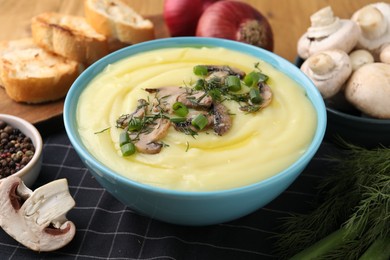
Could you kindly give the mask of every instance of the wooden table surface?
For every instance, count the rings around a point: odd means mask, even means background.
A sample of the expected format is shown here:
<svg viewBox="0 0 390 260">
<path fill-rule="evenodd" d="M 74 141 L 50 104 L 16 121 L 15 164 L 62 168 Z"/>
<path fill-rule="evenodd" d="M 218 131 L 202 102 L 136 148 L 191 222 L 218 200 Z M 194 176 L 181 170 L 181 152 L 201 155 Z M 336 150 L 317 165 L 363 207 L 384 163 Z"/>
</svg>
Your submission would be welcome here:
<svg viewBox="0 0 390 260">
<path fill-rule="evenodd" d="M 261 0 L 242 0 L 255 7 L 268 18 L 274 33 L 274 52 L 292 62 L 293 62 L 296 55 L 296 44 L 298 39 L 306 30 L 310 23 L 310 15 L 322 8 L 326 6 L 331 6 L 336 16 L 343 18 L 350 18 L 354 11 L 367 4 L 377 2 L 370 0 Z M 83 9 L 82 0 L 0 0 L 0 40 L 10 40 L 31 36 L 30 23 L 31 17 L 46 11 L 54 11 L 68 14 L 83 15 Z M 34 123 L 48 119 L 52 116 L 60 115 L 62 111 L 63 100 L 42 105 L 34 105 L 18 104 L 8 99 L 3 89 L 0 89 L 0 113 L 6 113 L 18 115 Z M 163 0 L 125 0 L 138 12 L 146 17 L 153 17 L 155 22 L 162 23 L 157 26 L 158 30 L 157 37 L 165 37 L 169 36 L 166 29 L 163 24 L 162 14 L 163 10 Z M 390 0 L 384 1 L 390 3 Z"/>
</svg>

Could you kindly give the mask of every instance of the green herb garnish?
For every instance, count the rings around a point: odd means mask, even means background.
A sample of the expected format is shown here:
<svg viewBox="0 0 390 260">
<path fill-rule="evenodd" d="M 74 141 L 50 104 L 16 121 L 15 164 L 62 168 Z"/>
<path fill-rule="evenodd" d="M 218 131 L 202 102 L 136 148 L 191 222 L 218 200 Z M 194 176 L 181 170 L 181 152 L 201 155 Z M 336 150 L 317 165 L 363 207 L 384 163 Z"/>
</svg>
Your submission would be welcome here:
<svg viewBox="0 0 390 260">
<path fill-rule="evenodd" d="M 174 112 L 177 116 L 182 117 L 186 117 L 189 112 L 188 108 L 187 107 L 187 106 L 180 102 L 175 102 L 172 106 Z"/>
<path fill-rule="evenodd" d="M 174 123 L 181 123 L 186 121 L 188 119 L 184 117 L 173 117 L 169 119 L 171 120 L 170 121 Z"/>
<path fill-rule="evenodd" d="M 198 65 L 194 67 L 193 70 L 194 74 L 198 76 L 206 76 L 208 74 L 208 70 L 206 66 L 202 65 Z"/>
<path fill-rule="evenodd" d="M 277 236 L 278 240 L 276 244 L 281 258 L 298 259 L 390 259 L 390 148 L 382 147 L 370 150 L 342 142 L 343 150 L 339 158 L 330 158 L 334 166 L 331 174 L 323 179 L 319 187 L 319 201 L 314 210 L 307 214 L 295 215 L 285 218 L 282 227 L 284 232 Z"/>
<path fill-rule="evenodd" d="M 127 143 L 131 142 L 131 140 L 129 134 L 128 135 L 127 131 L 124 131 L 120 133 L 119 140 L 119 145 L 121 146 Z"/>
<path fill-rule="evenodd" d="M 258 88 L 251 88 L 249 92 L 250 101 L 254 104 L 260 104 L 262 100 L 261 95 L 260 97 L 260 92 Z"/>
<path fill-rule="evenodd" d="M 121 151 L 123 156 L 129 156 L 135 153 L 136 151 L 135 145 L 131 142 L 127 142 L 129 143 L 126 143 L 121 146 L 119 147 L 121 147 Z"/>
<path fill-rule="evenodd" d="M 230 91 L 236 92 L 240 90 L 241 90 L 241 83 L 240 79 L 236 76 L 233 76 L 231 75 L 227 77 L 225 83 Z"/>
<path fill-rule="evenodd" d="M 99 131 L 93 133 L 95 134 L 99 134 L 104 132 L 110 129 L 112 127 L 109 127 L 105 128 Z"/>
<path fill-rule="evenodd" d="M 206 116 L 205 116 L 202 114 L 198 114 L 193 120 L 192 118 L 191 124 L 195 127 L 200 130 L 204 129 L 207 124 L 208 124 L 208 120 L 207 120 Z"/>
</svg>

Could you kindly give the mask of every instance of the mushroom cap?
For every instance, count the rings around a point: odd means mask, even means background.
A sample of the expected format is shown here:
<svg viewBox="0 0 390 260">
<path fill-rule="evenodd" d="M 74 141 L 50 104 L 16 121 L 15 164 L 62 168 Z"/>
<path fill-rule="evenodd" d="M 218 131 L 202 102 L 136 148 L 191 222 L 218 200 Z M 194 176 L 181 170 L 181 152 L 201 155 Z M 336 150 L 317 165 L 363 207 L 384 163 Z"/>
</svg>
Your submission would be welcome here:
<svg viewBox="0 0 390 260">
<path fill-rule="evenodd" d="M 301 67 L 301 71 L 305 73 L 313 82 L 320 92 L 324 99 L 330 98 L 338 93 L 351 74 L 352 70 L 351 62 L 347 53 L 341 50 L 336 49 L 319 52 L 311 56 L 303 63 Z"/>
<path fill-rule="evenodd" d="M 333 49 L 339 49 L 347 53 L 349 53 L 356 45 L 360 35 L 360 30 L 358 25 L 353 21 L 345 19 L 339 19 L 340 25 L 338 29 L 327 37 L 315 38 L 310 38 L 308 32 L 303 34 L 298 41 L 297 48 L 298 55 L 303 59 L 307 59 L 314 54 L 323 51 Z"/>
<path fill-rule="evenodd" d="M 380 63 L 375 63 L 367 64 L 361 67 L 352 74 L 346 85 L 345 91 L 346 99 L 362 112 L 367 115 L 372 117 L 386 119 L 390 119 L 390 64 Z"/>
<path fill-rule="evenodd" d="M 352 51 L 349 55 L 351 62 L 352 67 L 352 71 L 354 71 L 361 67 L 362 66 L 368 63 L 372 63 L 374 62 L 374 58 L 372 54 L 368 51 L 364 49 L 359 49 Z"/>
<path fill-rule="evenodd" d="M 67 220 L 65 215 L 75 204 L 74 199 L 70 196 L 66 179 L 60 179 L 56 180 L 37 188 L 34 192 L 27 188 L 19 177 L 12 175 L 0 181 L 0 225 L 3 229 L 6 232 L 20 243 L 29 248 L 36 251 L 52 251 L 60 248 L 66 245 L 73 239 L 76 229 L 73 222 Z"/>
<path fill-rule="evenodd" d="M 390 64 L 390 44 L 388 45 L 382 49 L 382 50 L 380 54 L 379 60 L 384 63 Z"/>
<path fill-rule="evenodd" d="M 362 8 L 358 10 L 352 15 L 351 20 L 356 22 L 361 30 L 358 41 L 356 45 L 357 48 L 366 49 L 373 53 L 375 58 L 377 58 L 380 52 L 382 47 L 390 42 L 390 4 L 381 2 L 367 5 Z"/>
</svg>

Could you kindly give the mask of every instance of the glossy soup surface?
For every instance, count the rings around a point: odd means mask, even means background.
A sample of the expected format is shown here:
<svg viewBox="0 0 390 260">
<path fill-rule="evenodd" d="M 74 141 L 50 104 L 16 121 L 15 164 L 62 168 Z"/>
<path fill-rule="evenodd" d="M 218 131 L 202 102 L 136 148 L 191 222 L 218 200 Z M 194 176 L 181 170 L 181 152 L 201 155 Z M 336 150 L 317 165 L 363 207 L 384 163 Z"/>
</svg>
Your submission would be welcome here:
<svg viewBox="0 0 390 260">
<path fill-rule="evenodd" d="M 80 98 L 77 110 L 77 119 L 80 135 L 85 145 L 98 160 L 116 172 L 138 182 L 170 189 L 193 191 L 207 191 L 233 188 L 254 183 L 272 176 L 291 165 L 297 158 L 305 152 L 314 135 L 317 120 L 314 108 L 306 96 L 305 91 L 292 80 L 269 65 L 255 57 L 222 48 L 169 48 L 139 54 L 110 65 L 90 82 Z M 241 112 L 237 103 L 227 101 L 225 104 L 233 115 L 233 126 L 225 136 L 218 136 L 209 130 L 194 137 L 175 131 L 172 127 L 163 141 L 169 147 L 164 147 L 160 153 L 152 155 L 137 153 L 128 157 L 122 157 L 118 142 L 121 130 L 115 127 L 117 118 L 124 114 L 132 113 L 136 108 L 138 99 L 147 98 L 148 94 L 144 89 L 171 86 L 182 86 L 197 79 L 193 72 L 193 66 L 201 64 L 227 65 L 238 68 L 248 73 L 253 70 L 256 62 L 260 62 L 260 67 L 263 73 L 269 76 L 268 84 L 273 91 L 273 100 L 269 106 L 257 113 L 249 114 Z"/>
</svg>

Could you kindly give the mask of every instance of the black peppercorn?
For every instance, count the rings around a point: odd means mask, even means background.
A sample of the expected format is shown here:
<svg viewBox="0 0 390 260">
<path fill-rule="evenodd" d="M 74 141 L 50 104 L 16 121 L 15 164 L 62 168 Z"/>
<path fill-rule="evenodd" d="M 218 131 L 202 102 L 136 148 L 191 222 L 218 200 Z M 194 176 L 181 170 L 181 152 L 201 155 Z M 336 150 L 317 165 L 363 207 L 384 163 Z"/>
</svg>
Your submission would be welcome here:
<svg viewBox="0 0 390 260">
<path fill-rule="evenodd" d="M 0 179 L 8 176 L 15 173 L 20 170 L 29 163 L 33 156 L 35 152 L 35 148 L 30 138 L 24 135 L 20 130 L 9 125 L 5 121 L 0 120 Z"/>
</svg>

